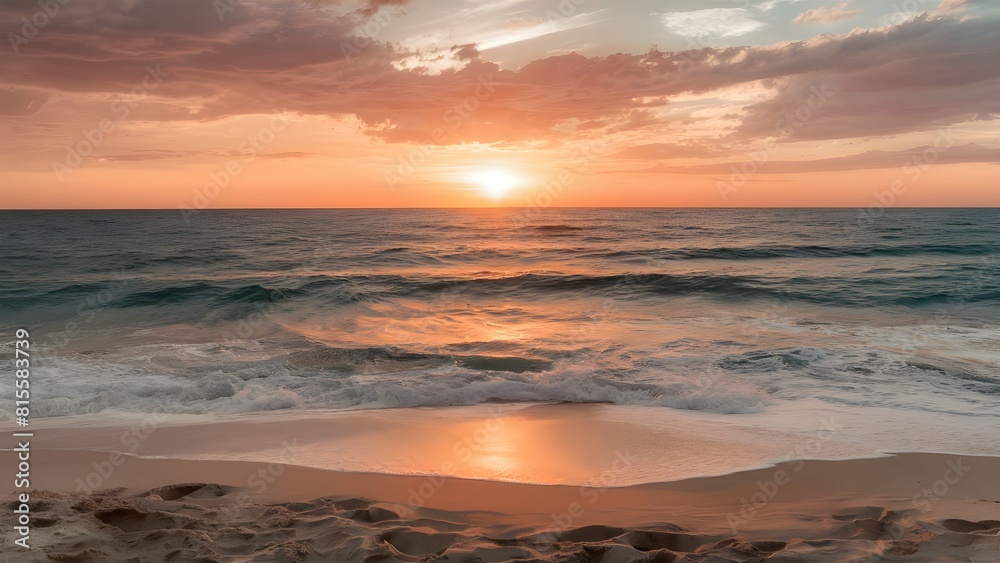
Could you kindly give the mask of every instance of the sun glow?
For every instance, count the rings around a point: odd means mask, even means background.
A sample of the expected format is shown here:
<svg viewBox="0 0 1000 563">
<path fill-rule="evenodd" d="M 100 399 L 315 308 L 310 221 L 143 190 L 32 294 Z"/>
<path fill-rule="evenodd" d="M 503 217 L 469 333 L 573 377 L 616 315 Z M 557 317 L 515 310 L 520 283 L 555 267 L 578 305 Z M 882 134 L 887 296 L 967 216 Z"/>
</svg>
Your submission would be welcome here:
<svg viewBox="0 0 1000 563">
<path fill-rule="evenodd" d="M 491 169 L 478 172 L 473 177 L 473 181 L 485 194 L 494 199 L 501 199 L 507 192 L 521 183 L 521 179 L 517 176 L 507 171 L 500 169 Z"/>
</svg>

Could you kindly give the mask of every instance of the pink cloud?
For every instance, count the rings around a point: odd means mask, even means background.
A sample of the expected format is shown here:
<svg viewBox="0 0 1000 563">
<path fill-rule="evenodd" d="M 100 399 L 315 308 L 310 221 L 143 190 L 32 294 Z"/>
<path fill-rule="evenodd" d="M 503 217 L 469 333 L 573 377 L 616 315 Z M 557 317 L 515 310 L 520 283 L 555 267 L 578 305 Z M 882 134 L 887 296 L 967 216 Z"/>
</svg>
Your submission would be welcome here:
<svg viewBox="0 0 1000 563">
<path fill-rule="evenodd" d="M 557 142 L 609 130 L 635 130 L 662 125 L 664 120 L 645 99 L 666 99 L 689 92 L 699 93 L 762 81 L 774 90 L 771 99 L 749 105 L 738 116 L 737 143 L 777 135 L 792 139 L 821 139 L 905 133 L 1000 114 L 1000 25 L 990 19 L 919 18 L 889 30 L 864 31 L 766 47 L 709 48 L 681 53 L 650 52 L 587 57 L 575 53 L 540 58 L 518 69 L 503 69 L 484 58 L 472 45 L 455 46 L 450 53 L 465 66 L 435 74 L 398 68 L 394 63 L 409 54 L 397 46 L 356 35 L 365 12 L 334 17 L 320 6 L 295 2 L 245 3 L 221 20 L 203 0 L 94 0 L 86 5 L 71 4 L 15 56 L 10 50 L 0 54 L 4 87 L 16 93 L 0 105 L 0 112 L 17 115 L 41 104 L 60 104 L 66 113 L 84 111 L 86 98 L 119 95 L 134 87 L 149 65 L 159 65 L 170 74 L 136 116 L 153 121 L 210 121 L 232 116 L 281 110 L 313 115 L 355 115 L 368 135 L 386 142 Z M 823 85 L 832 91 L 829 102 L 811 116 L 808 126 L 777 133 L 775 123 L 804 103 L 811 88 Z M 0 30 L 15 27 L 23 13 L 7 4 L 0 8 Z M 400 2 L 380 1 L 367 4 L 371 8 Z"/>
</svg>

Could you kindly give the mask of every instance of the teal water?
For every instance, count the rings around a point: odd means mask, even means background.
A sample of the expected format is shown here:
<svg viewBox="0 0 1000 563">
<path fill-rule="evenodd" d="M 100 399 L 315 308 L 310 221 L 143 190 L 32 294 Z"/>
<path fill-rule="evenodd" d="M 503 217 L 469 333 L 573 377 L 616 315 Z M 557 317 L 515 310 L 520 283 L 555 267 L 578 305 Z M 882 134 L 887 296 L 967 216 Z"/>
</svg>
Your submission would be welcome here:
<svg viewBox="0 0 1000 563">
<path fill-rule="evenodd" d="M 0 212 L 0 353 L 10 358 L 14 328 L 29 328 L 34 344 L 33 417 L 102 412 L 234 413 L 282 409 L 396 408 L 515 401 L 605 402 L 734 415 L 786 410 L 796 404 L 950 417 L 1000 417 L 1000 210 L 891 210 L 874 221 L 860 223 L 858 210 L 549 209 L 526 221 L 522 210 L 354 210 L 201 212 L 187 222 L 179 212 Z"/>
</svg>

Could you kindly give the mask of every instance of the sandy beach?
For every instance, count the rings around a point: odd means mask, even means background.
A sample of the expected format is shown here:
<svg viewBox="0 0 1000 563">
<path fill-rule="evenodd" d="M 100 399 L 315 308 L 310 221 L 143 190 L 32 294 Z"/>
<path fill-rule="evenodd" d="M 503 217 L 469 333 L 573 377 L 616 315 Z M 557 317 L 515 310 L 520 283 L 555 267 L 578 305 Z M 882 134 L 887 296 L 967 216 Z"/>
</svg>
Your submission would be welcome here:
<svg viewBox="0 0 1000 563">
<path fill-rule="evenodd" d="M 40 420 L 32 448 L 32 550 L 18 554 L 18 561 L 607 561 L 997 561 L 1000 549 L 1000 457 L 911 453 L 857 459 L 791 460 L 747 470 L 725 471 L 758 460 L 735 448 L 721 475 L 622 485 L 651 474 L 650 460 L 625 447 L 616 432 L 614 408 L 602 405 L 491 405 L 468 409 L 435 409 L 270 416 L 155 419 L 76 417 Z M 386 468 L 398 457 L 441 470 L 408 475 L 321 468 L 332 446 L 344 461 L 366 453 L 364 443 L 383 449 Z M 692 439 L 669 448 L 680 470 L 705 471 L 688 461 L 726 446 L 708 438 L 702 447 Z M 543 453 L 551 447 L 541 429 L 557 419 L 570 422 L 581 440 L 574 445 L 556 428 L 548 435 L 565 446 L 547 459 Z M 519 422 L 535 439 L 538 450 L 512 450 L 508 432 Z M 524 479 L 466 478 L 446 475 L 471 475 L 492 464 Z M 370 437 L 352 445 L 337 437 L 338 424 L 351 425 L 353 437 Z M 572 484 L 531 484 L 547 474 L 570 479 Z M 6 546 L 16 537 L 8 521 L 0 529 Z M 15 466 L 14 451 L 2 451 L 3 463 Z M 203 444 L 223 445 L 208 455 Z M 725 439 L 739 442 L 739 428 Z M 287 447 L 272 447 L 280 434 Z M 433 447 L 436 442 L 457 444 L 452 448 Z M 412 451 L 391 451 L 409 442 Z M 506 415 L 490 418 L 499 406 Z M 688 418 L 689 425 L 709 423 Z M 3 491 L 13 500 L 11 484 Z"/>
</svg>

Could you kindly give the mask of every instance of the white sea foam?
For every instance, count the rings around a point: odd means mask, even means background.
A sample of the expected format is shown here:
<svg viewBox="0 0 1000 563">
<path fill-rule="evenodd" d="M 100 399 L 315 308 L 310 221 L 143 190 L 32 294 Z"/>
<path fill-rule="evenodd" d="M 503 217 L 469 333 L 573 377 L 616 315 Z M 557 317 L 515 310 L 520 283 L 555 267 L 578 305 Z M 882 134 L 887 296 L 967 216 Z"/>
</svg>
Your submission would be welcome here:
<svg viewBox="0 0 1000 563">
<path fill-rule="evenodd" d="M 515 373 L 472 370 L 454 366 L 378 375 L 348 374 L 319 370 L 297 370 L 273 361 L 230 371 L 202 370 L 170 374 L 158 373 L 147 366 L 78 359 L 52 359 L 34 372 L 33 414 L 38 417 L 94 413 L 108 409 L 118 411 L 190 413 L 233 413 L 287 409 L 355 409 L 469 405 L 487 402 L 567 402 L 654 406 L 725 413 L 755 412 L 764 409 L 767 395 L 746 383 L 674 378 L 656 383 L 638 383 L 580 367 L 560 367 L 540 373 Z M 8 421 L 13 413 L 0 411 Z"/>
</svg>

